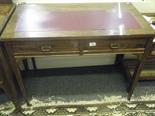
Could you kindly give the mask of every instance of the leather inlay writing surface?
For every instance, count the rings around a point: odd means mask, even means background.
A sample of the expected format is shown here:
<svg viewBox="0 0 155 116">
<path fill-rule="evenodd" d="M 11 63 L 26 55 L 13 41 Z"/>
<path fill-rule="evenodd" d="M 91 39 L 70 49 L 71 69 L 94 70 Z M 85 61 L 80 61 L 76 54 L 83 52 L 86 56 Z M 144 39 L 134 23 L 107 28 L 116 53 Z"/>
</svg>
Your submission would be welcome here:
<svg viewBox="0 0 155 116">
<path fill-rule="evenodd" d="M 119 17 L 118 12 L 109 11 L 103 10 L 88 10 L 68 11 L 56 11 L 58 10 L 44 11 L 28 10 L 23 13 L 18 20 L 16 30 L 17 32 L 24 31 L 71 31 L 90 30 L 103 30 L 118 29 L 121 27 L 120 26 L 126 29 L 139 29 L 141 28 L 140 24 L 136 21 L 135 17 L 129 12 L 123 12 L 121 13 L 121 17 Z"/>
</svg>

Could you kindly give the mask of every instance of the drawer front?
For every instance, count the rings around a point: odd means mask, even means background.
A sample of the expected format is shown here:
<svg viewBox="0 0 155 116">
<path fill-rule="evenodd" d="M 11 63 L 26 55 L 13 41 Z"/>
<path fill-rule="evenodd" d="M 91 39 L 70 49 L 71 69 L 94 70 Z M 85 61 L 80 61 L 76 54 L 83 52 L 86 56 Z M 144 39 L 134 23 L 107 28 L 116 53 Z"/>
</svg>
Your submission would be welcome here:
<svg viewBox="0 0 155 116">
<path fill-rule="evenodd" d="M 14 42 L 12 45 L 13 50 L 14 54 L 18 56 L 19 55 L 35 55 L 52 54 L 65 54 L 70 53 L 68 54 L 77 53 L 79 52 L 78 41 L 74 40 L 60 40 L 54 41 L 54 40 L 52 41 L 33 41 L 29 42 L 31 41 L 25 42 Z"/>
<path fill-rule="evenodd" d="M 104 40 L 100 39 L 95 39 L 85 40 L 83 43 L 83 52 L 86 53 L 92 53 L 107 52 L 114 52 L 112 53 L 117 52 L 144 52 L 145 45 L 147 40 L 146 38 L 140 38 L 134 39 L 135 38 L 131 39 L 102 39 Z"/>
</svg>

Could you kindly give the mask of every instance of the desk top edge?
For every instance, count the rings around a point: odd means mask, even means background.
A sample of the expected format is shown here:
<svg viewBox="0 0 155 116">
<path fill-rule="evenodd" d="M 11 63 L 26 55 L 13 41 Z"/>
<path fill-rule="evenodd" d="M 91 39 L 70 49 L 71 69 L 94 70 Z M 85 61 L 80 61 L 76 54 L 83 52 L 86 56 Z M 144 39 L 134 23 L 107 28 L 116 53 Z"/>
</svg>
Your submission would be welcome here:
<svg viewBox="0 0 155 116">
<path fill-rule="evenodd" d="M 110 36 L 108 31 L 108 33 L 103 33 L 103 31 L 99 30 L 100 31 L 95 30 L 95 31 L 75 32 L 74 31 L 70 32 L 68 31 L 52 32 L 33 32 L 35 33 L 31 32 L 30 31 L 30 35 L 32 34 L 32 35 L 36 33 L 41 33 L 41 35 L 40 36 L 28 36 L 23 33 L 25 32 L 13 33 L 9 33 L 6 31 L 8 27 L 8 23 L 6 27 L 4 30 L 4 31 L 1 36 L 1 40 L 15 39 L 26 38 L 38 38 L 43 37 L 47 38 L 58 37 L 65 37 L 69 36 L 74 37 L 79 37 L 83 36 L 85 37 L 88 33 L 91 36 L 104 36 L 102 37 L 111 36 L 122 36 L 124 35 L 120 35 L 119 32 L 116 32 L 116 34 L 112 34 Z M 18 5 L 14 13 L 13 12 L 13 16 L 20 8 L 25 7 L 36 5 L 43 6 L 49 6 L 57 9 L 59 7 L 63 9 L 64 8 L 72 8 L 70 9 L 74 8 L 74 10 L 76 5 L 76 8 L 81 8 L 87 6 L 91 8 L 93 7 L 94 8 L 99 6 L 103 6 L 109 4 L 119 4 L 117 3 L 101 3 L 103 4 L 94 3 L 96 4 L 92 3 L 91 4 L 85 3 L 83 4 L 79 3 L 73 4 L 28 4 L 30 5 L 26 4 Z M 136 31 L 139 33 L 134 32 L 134 30 L 128 30 L 130 31 L 124 34 L 126 36 L 155 36 L 155 32 L 154 31 L 146 22 L 138 12 L 134 6 L 130 3 L 131 4 L 125 3 L 121 3 L 121 4 L 129 6 L 129 9 L 133 10 L 137 15 L 137 16 L 144 24 L 146 28 L 145 30 L 143 29 L 139 31 Z M 47 34 L 49 34 L 50 35 L 46 36 L 43 36 Z M 50 34 L 48 33 L 52 33 Z"/>
</svg>

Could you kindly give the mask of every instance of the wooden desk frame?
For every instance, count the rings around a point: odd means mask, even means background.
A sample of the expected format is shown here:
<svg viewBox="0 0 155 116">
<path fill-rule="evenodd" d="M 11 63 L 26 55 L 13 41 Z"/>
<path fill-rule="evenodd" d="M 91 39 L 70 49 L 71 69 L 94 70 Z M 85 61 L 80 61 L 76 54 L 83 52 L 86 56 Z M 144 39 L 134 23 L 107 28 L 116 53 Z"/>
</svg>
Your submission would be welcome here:
<svg viewBox="0 0 155 116">
<path fill-rule="evenodd" d="M 130 7 L 124 7 L 125 9 L 123 10 L 130 10 L 137 15 L 136 19 L 140 21 L 142 23 L 140 23 L 143 28 L 142 29 L 132 30 L 130 29 L 125 31 L 126 33 L 122 35 L 121 36 L 119 32 L 115 32 L 118 34 L 113 34 L 111 35 L 108 30 L 106 32 L 102 30 L 98 31 L 74 32 L 49 32 L 45 33 L 41 32 L 34 32 L 35 36 L 36 37 L 30 37 L 23 32 L 9 34 L 10 30 L 11 30 L 8 25 L 11 25 L 13 28 L 15 25 L 13 22 L 14 18 L 15 20 L 15 15 L 12 16 L 12 22 L 10 21 L 6 27 L 1 37 L 1 41 L 4 45 L 5 51 L 6 49 L 6 54 L 11 67 L 15 75 L 23 96 L 24 96 L 25 100 L 27 100 L 27 96 L 25 88 L 16 59 L 21 58 L 36 57 L 54 55 L 65 55 L 80 54 L 78 55 L 92 54 L 109 53 L 116 54 L 120 54 L 122 55 L 117 55 L 117 59 L 116 61 L 121 58 L 122 58 L 123 54 L 142 54 L 142 56 L 138 63 L 138 64 L 134 73 L 132 82 L 129 84 L 128 91 L 128 99 L 129 101 L 131 97 L 135 87 L 138 81 L 139 76 L 145 60 L 146 60 L 147 56 L 149 55 L 152 44 L 153 39 L 155 35 L 154 31 L 151 28 L 137 11 L 137 10 L 130 5 L 128 6 Z M 87 4 L 83 5 L 74 5 L 71 4 L 67 5 L 53 5 L 52 8 L 56 9 L 60 8 L 63 9 L 63 8 L 68 10 L 68 7 L 72 8 L 76 7 L 80 9 L 84 8 L 88 5 Z M 88 8 L 89 10 L 89 7 L 96 7 L 103 6 L 100 4 L 90 4 Z M 106 4 L 102 5 L 106 8 L 107 8 Z M 32 33 L 30 32 L 29 34 L 33 34 L 33 31 Z M 24 6 L 25 8 L 28 6 Z M 116 64 L 118 63 L 117 61 Z"/>
<path fill-rule="evenodd" d="M 0 42 L 0 62 L 1 60 L 0 67 L 1 69 L 3 74 L 1 74 L 5 77 L 1 77 L 4 79 L 5 85 L 6 87 L 4 88 L 9 89 L 5 91 L 7 92 L 6 94 L 8 95 L 9 99 L 11 99 L 16 108 L 16 110 L 20 110 L 21 109 L 17 100 L 18 96 L 17 88 L 16 87 L 14 82 L 13 73 L 8 61 L 8 60 L 5 53 L 4 47 L 2 42 Z M 2 19 L 0 21 L 1 25 L 0 26 L 0 35 L 1 35 L 4 29 L 4 28 L 9 20 L 11 16 L 15 9 L 15 5 L 11 4 L 8 4 L 12 2 L 9 0 L 3 0 L 1 1 L 0 2 L 0 14 L 2 17 Z"/>
</svg>

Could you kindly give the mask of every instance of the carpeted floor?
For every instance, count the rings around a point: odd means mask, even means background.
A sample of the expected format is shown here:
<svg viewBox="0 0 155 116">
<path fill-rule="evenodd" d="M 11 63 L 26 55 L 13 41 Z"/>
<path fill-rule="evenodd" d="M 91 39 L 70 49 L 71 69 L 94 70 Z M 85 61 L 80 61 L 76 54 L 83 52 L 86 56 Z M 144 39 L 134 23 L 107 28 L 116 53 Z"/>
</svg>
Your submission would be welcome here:
<svg viewBox="0 0 155 116">
<path fill-rule="evenodd" d="M 31 71 L 27 74 L 23 72 L 25 84 L 27 89 L 30 102 L 32 106 L 27 106 L 23 102 L 22 106 L 23 110 L 24 111 L 16 113 L 11 111 L 15 110 L 13 106 L 3 94 L 1 94 L 0 99 L 1 104 L 0 107 L 0 115 L 4 115 L 4 116 L 8 114 L 14 116 L 43 116 L 48 115 L 46 116 L 57 115 L 77 115 L 79 116 L 84 115 L 88 115 L 119 116 L 155 116 L 155 82 L 153 81 L 143 82 L 139 82 L 135 90 L 131 101 L 127 101 L 127 94 L 126 90 L 127 86 L 127 82 L 124 76 L 120 70 L 115 67 L 107 67 L 99 66 L 97 67 L 89 67 L 73 68 L 57 69 L 37 71 Z"/>
</svg>

